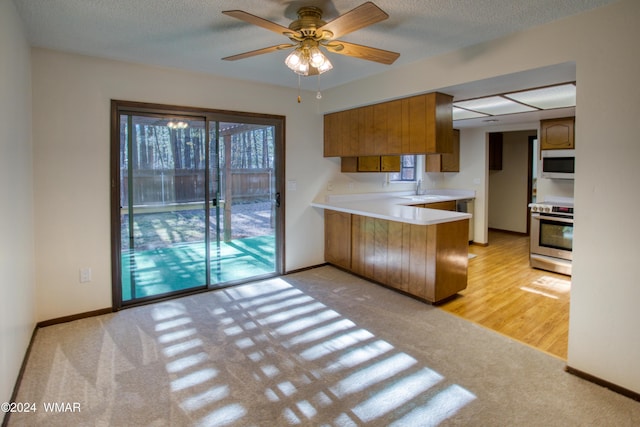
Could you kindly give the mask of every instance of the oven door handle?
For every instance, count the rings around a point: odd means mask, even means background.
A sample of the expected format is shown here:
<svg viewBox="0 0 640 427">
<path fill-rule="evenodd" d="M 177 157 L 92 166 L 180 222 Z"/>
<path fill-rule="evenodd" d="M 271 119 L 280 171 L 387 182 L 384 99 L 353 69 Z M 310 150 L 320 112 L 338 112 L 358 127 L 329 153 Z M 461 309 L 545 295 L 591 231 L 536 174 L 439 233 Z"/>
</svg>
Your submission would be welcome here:
<svg viewBox="0 0 640 427">
<path fill-rule="evenodd" d="M 548 216 L 543 214 L 535 213 L 531 215 L 533 219 L 542 219 L 552 221 L 560 222 L 569 224 L 573 224 L 574 223 L 574 219 L 572 218 L 568 218 L 556 216 Z"/>
</svg>

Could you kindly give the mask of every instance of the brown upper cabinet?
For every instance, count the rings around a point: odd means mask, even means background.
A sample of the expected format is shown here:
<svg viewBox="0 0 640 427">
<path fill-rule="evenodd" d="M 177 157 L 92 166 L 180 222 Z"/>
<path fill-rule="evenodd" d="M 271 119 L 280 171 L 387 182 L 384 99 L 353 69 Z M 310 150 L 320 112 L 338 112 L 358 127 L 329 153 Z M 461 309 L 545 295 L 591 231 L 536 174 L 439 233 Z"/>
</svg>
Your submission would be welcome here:
<svg viewBox="0 0 640 427">
<path fill-rule="evenodd" d="M 460 172 L 460 133 L 458 129 L 453 129 L 453 141 L 451 153 L 429 154 L 426 157 L 426 172 Z"/>
<path fill-rule="evenodd" d="M 565 117 L 567 118 L 550 119 L 541 121 L 541 144 L 540 146 L 542 150 L 561 149 L 575 149 L 574 133 L 575 117 Z"/>
<path fill-rule="evenodd" d="M 350 157 L 413 154 L 438 153 L 451 153 L 453 146 L 452 96 L 435 92 L 329 114 L 324 115 L 324 157 Z"/>
<path fill-rule="evenodd" d="M 400 156 L 362 156 L 358 157 L 341 157 L 341 172 L 400 172 L 401 168 L 401 160 Z"/>
</svg>

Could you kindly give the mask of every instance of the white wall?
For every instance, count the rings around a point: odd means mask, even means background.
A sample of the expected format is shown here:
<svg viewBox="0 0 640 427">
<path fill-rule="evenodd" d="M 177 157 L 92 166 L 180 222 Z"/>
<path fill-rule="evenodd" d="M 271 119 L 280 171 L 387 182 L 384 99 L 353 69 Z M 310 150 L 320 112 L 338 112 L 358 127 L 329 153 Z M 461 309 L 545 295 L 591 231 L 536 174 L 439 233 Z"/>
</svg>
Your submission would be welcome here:
<svg viewBox="0 0 640 427">
<path fill-rule="evenodd" d="M 286 116 L 286 179 L 296 181 L 298 190 L 286 192 L 286 270 L 324 263 L 322 214 L 308 205 L 320 189 L 325 173 L 332 168 L 331 161 L 322 157 L 322 122 L 314 94 L 303 94 L 303 103 L 297 104 L 297 90 L 217 78 L 199 74 L 144 66 L 38 49 L 32 51 L 33 85 L 33 125 L 36 208 L 36 243 L 38 320 L 44 320 L 111 307 L 109 188 L 109 120 L 111 99 L 115 99 L 282 115 Z M 79 284 L 80 267 L 92 267 L 92 283 Z"/>
<path fill-rule="evenodd" d="M 33 201 L 31 119 L 30 49 L 22 31 L 22 24 L 12 1 L 0 1 L 0 82 L 0 199 L 2 204 L 0 211 L 0 402 L 7 402 L 10 397 L 35 324 L 34 236 L 33 231 Z"/>
<path fill-rule="evenodd" d="M 460 129 L 460 172 L 456 173 L 432 174 L 427 175 L 442 175 L 437 178 L 437 188 L 460 189 L 468 189 L 476 191 L 476 198 L 474 202 L 474 215 L 472 219 L 474 227 L 474 233 L 473 242 L 481 244 L 488 243 L 487 227 L 488 223 L 488 206 L 487 202 L 488 186 L 488 171 L 487 138 L 484 129 L 476 128 L 474 129 Z"/>
<path fill-rule="evenodd" d="M 575 61 L 577 73 L 576 140 L 577 169 L 575 185 L 576 229 L 573 267 L 568 364 L 574 368 L 640 393 L 640 342 L 636 328 L 640 323 L 640 311 L 637 306 L 640 296 L 637 243 L 640 239 L 640 223 L 637 219 L 640 203 L 636 197 L 640 174 L 637 164 L 640 157 L 640 146 L 637 142 L 640 134 L 640 85 L 636 84 L 640 71 L 640 57 L 635 54 L 640 36 L 640 1 L 624 0 L 608 6 L 526 31 L 427 60 L 325 92 L 325 111 L 332 111 L 438 89 L 478 80 L 571 61 Z M 486 178 L 478 186 L 486 190 Z"/>
</svg>

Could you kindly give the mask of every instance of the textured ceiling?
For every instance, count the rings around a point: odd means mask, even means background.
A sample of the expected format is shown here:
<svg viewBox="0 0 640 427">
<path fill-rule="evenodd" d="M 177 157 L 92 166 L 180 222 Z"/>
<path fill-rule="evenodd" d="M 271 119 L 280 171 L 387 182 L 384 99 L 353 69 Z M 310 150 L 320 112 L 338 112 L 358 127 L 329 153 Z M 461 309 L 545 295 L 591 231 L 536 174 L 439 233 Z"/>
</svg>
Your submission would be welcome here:
<svg viewBox="0 0 640 427">
<path fill-rule="evenodd" d="M 286 26 L 297 17 L 296 12 L 300 6 L 317 6 L 324 10 L 324 20 L 329 21 L 361 4 L 364 0 L 314 0 L 300 1 L 266 0 L 13 0 L 24 22 L 29 41 L 34 46 L 101 57 L 189 70 L 297 88 L 299 78 L 282 63 L 288 52 L 277 52 L 232 62 L 222 61 L 222 57 L 287 42 L 286 37 L 223 15 L 222 10 L 239 9 Z M 321 76 L 321 86 L 326 89 L 395 67 L 552 21 L 610 3 L 615 0 L 375 0 L 376 4 L 390 15 L 389 19 L 342 37 L 344 41 L 400 52 L 400 58 L 390 66 L 329 53 L 334 69 Z M 302 79 L 303 88 L 316 89 L 318 82 L 315 77 Z"/>
</svg>

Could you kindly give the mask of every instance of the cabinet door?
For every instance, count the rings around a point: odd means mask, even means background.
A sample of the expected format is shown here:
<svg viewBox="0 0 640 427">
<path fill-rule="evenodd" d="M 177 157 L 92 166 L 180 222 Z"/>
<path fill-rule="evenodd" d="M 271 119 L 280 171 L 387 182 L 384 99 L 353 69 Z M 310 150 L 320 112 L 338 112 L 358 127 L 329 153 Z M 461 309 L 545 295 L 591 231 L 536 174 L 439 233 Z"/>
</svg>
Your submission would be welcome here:
<svg viewBox="0 0 640 427">
<path fill-rule="evenodd" d="M 373 123 L 372 130 L 373 132 L 372 137 L 374 148 L 374 153 L 381 155 L 391 154 L 390 153 L 387 141 L 388 134 L 387 123 L 387 111 L 388 107 L 387 103 L 380 103 L 373 106 Z"/>
<path fill-rule="evenodd" d="M 374 106 L 366 106 L 364 107 L 358 108 L 358 124 L 359 128 L 358 149 L 357 155 L 368 156 L 376 155 L 374 132 Z"/>
<path fill-rule="evenodd" d="M 342 134 L 341 138 L 343 146 L 342 149 L 343 156 L 357 156 L 359 148 L 359 126 L 358 109 L 353 109 L 344 112 L 341 123 L 341 130 Z"/>
<path fill-rule="evenodd" d="M 452 96 L 436 92 L 426 94 L 426 131 L 425 146 L 424 153 L 452 153 L 453 145 Z"/>
<path fill-rule="evenodd" d="M 442 154 L 427 154 L 425 160 L 426 172 L 443 172 Z"/>
<path fill-rule="evenodd" d="M 426 157 L 426 172 L 460 172 L 460 162 L 459 157 L 460 153 L 459 144 L 460 146 L 459 130 L 455 129 L 453 131 L 453 138 L 452 151 L 451 153 L 433 154 L 428 154 Z"/>
<path fill-rule="evenodd" d="M 358 172 L 358 158 L 356 157 L 343 157 L 339 160 L 341 160 L 341 172 Z"/>
<path fill-rule="evenodd" d="M 435 92 L 424 95 L 420 95 L 408 98 L 402 100 L 402 141 L 403 154 L 448 153 L 452 153 L 453 136 L 452 103 L 452 96 Z"/>
<path fill-rule="evenodd" d="M 426 95 L 420 95 L 412 97 L 403 100 L 402 114 L 403 130 L 403 154 L 421 154 L 426 152 Z"/>
<path fill-rule="evenodd" d="M 499 132 L 489 133 L 489 170 L 502 170 L 503 166 L 503 133 Z"/>
<path fill-rule="evenodd" d="M 574 117 L 569 117 L 567 118 L 553 119 L 541 121 L 541 150 L 556 149 L 571 149 L 575 148 L 574 133 Z"/>
<path fill-rule="evenodd" d="M 402 101 L 400 100 L 387 102 L 386 116 L 387 124 L 387 147 L 386 154 L 396 154 L 394 155 L 405 154 L 402 150 Z"/>
<path fill-rule="evenodd" d="M 341 119 L 341 113 L 331 113 L 324 116 L 324 157 L 340 157 L 342 153 L 340 137 Z"/>
<path fill-rule="evenodd" d="M 456 129 L 452 129 L 452 148 L 451 153 L 442 153 L 442 167 L 444 172 L 460 172 L 460 132 Z"/>
<path fill-rule="evenodd" d="M 380 161 L 380 168 L 381 172 L 400 172 L 401 168 L 401 160 L 400 156 L 381 156 Z"/>
<path fill-rule="evenodd" d="M 380 156 L 362 156 L 358 158 L 358 172 L 380 172 Z"/>
<path fill-rule="evenodd" d="M 325 210 L 325 261 L 332 264 L 351 270 L 351 214 L 329 210 Z"/>
</svg>

